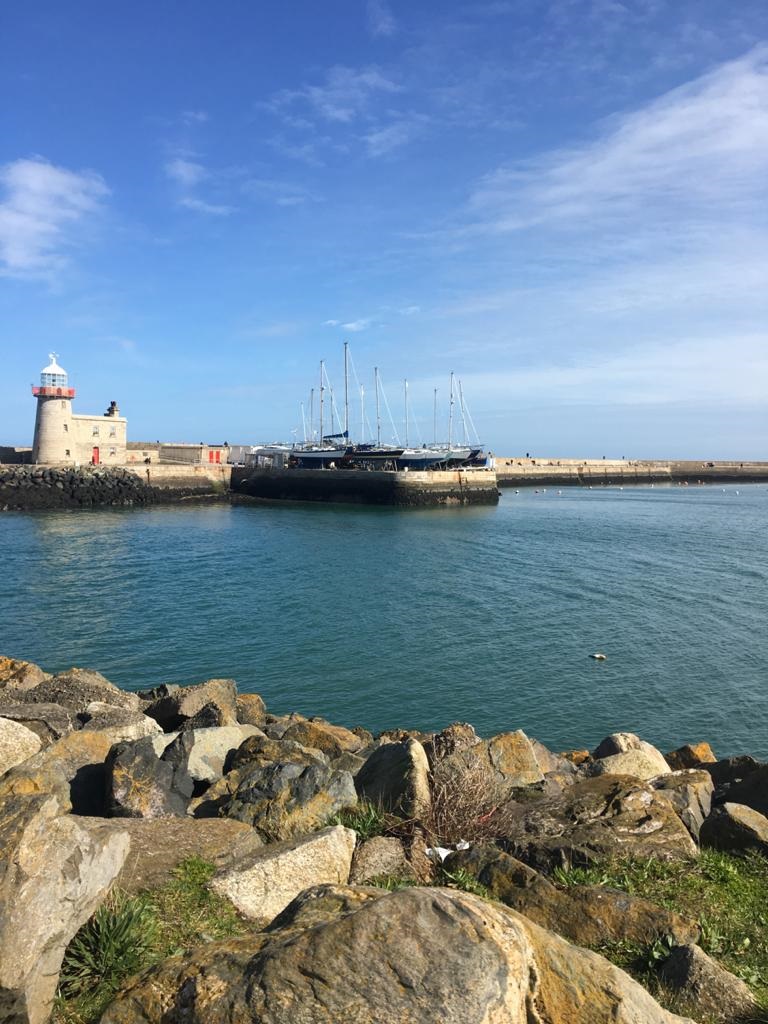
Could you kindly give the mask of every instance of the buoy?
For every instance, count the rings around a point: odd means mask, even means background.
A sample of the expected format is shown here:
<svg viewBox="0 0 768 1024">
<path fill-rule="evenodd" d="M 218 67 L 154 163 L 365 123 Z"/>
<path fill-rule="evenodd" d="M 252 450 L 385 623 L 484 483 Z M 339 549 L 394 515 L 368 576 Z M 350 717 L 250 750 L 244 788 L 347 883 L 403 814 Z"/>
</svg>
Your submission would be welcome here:
<svg viewBox="0 0 768 1024">
<path fill-rule="evenodd" d="M 607 660 L 607 655 L 601 652 L 597 652 L 590 655 L 590 658 L 594 660 L 603 661 Z"/>
</svg>

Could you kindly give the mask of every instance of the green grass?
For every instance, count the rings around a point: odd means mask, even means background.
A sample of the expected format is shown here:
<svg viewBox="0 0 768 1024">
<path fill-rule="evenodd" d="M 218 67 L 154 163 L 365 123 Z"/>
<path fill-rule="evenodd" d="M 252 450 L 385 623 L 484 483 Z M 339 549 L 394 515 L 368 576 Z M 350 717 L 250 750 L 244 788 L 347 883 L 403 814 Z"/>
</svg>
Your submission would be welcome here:
<svg viewBox="0 0 768 1024">
<path fill-rule="evenodd" d="M 488 888 L 477 880 L 470 872 L 463 868 L 458 868 L 451 872 L 441 866 L 439 877 L 439 884 L 485 898 L 490 900 L 490 894 Z"/>
<path fill-rule="evenodd" d="M 194 856 L 179 865 L 172 880 L 163 887 L 132 897 L 120 892 L 112 894 L 91 919 L 81 928 L 68 947 L 63 964 L 53 1020 L 56 1024 L 90 1024 L 97 1021 L 115 993 L 129 977 L 162 960 L 192 947 L 220 939 L 246 934 L 255 929 L 239 917 L 230 903 L 209 891 L 207 884 L 216 869 L 212 865 Z"/>
<path fill-rule="evenodd" d="M 768 860 L 757 854 L 739 857 L 705 848 L 695 862 L 668 862 L 650 859 L 624 859 L 583 868 L 554 871 L 554 880 L 565 885 L 606 885 L 648 900 L 697 921 L 702 929 L 701 947 L 725 967 L 748 984 L 763 1007 L 768 1008 Z M 649 948 L 638 948 L 625 943 L 613 943 L 596 950 L 646 983 L 649 973 L 666 954 L 659 943 Z"/>
<path fill-rule="evenodd" d="M 327 825 L 341 825 L 356 831 L 360 842 L 386 833 L 392 824 L 400 821 L 378 807 L 368 802 L 363 802 L 354 807 L 342 809 L 328 819 Z"/>
</svg>

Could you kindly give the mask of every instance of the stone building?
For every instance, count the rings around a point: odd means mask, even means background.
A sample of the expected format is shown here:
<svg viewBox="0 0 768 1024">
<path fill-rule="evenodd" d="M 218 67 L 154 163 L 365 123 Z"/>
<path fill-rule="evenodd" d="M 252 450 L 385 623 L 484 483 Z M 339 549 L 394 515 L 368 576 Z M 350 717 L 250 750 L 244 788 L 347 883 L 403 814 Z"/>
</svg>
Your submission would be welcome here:
<svg viewBox="0 0 768 1024">
<path fill-rule="evenodd" d="M 55 354 L 50 354 L 51 363 L 41 371 L 40 385 L 31 389 L 37 400 L 37 407 L 33 445 L 33 463 L 54 465 L 123 465 L 126 460 L 127 420 L 119 414 L 117 403 L 113 401 L 103 415 L 76 414 L 71 411 L 76 389 L 69 387 L 67 372 L 57 363 Z"/>
</svg>

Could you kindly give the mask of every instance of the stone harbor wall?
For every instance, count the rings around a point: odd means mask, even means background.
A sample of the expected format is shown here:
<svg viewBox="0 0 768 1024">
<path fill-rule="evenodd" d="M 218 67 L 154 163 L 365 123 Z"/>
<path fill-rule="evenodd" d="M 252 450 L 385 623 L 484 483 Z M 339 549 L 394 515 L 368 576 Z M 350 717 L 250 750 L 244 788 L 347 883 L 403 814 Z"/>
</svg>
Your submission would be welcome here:
<svg viewBox="0 0 768 1024">
<path fill-rule="evenodd" d="M 88 508 L 102 506 L 137 506 L 198 497 L 221 497 L 227 493 L 229 480 L 227 467 L 169 467 L 149 466 L 141 470 L 92 467 L 83 468 L 30 466 L 0 466 L 0 511 Z"/>
<path fill-rule="evenodd" d="M 768 851 L 768 765 L 747 756 L 718 759 L 704 742 L 665 754 L 633 733 L 608 735 L 594 750 L 552 751 L 517 728 L 483 739 L 465 722 L 432 733 L 397 728 L 378 735 L 297 714 L 272 714 L 257 693 L 239 693 L 233 679 L 210 679 L 191 687 L 164 683 L 146 691 L 124 692 L 96 671 L 74 668 L 54 675 L 31 663 L 4 657 L 0 659 L 0 1021 L 44 1024 L 52 1014 L 61 964 L 77 932 L 101 906 L 109 913 L 132 893 L 151 894 L 169 885 L 180 903 L 179 872 L 190 858 L 206 892 L 195 897 L 198 915 L 209 905 L 229 921 L 237 937 L 183 934 L 183 957 L 150 950 L 110 989 L 97 1013 L 93 1002 L 56 1010 L 55 1020 L 102 1020 L 104 1024 L 222 1024 L 236 1020 L 293 1024 L 499 1021 L 504 1024 L 691 1024 L 695 1021 L 733 1024 L 765 1019 L 762 982 L 753 990 L 700 948 L 712 934 L 714 905 L 701 906 L 701 919 L 633 895 L 599 871 L 585 880 L 588 865 L 647 864 L 643 877 L 676 870 L 688 877 L 708 850 L 732 858 L 715 872 L 725 886 L 738 874 L 741 855 L 754 884 Z"/>
<path fill-rule="evenodd" d="M 596 459 L 588 460 L 518 457 L 496 457 L 495 466 L 499 486 L 538 486 L 544 484 L 555 486 L 584 486 L 668 483 L 768 482 L 768 462 L 641 460 Z"/>
</svg>

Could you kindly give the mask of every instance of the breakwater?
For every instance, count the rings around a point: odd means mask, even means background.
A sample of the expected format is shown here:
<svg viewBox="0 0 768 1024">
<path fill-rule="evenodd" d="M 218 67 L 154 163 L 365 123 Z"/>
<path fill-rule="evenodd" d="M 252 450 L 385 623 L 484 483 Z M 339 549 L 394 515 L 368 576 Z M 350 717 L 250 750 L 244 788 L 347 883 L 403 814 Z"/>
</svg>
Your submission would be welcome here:
<svg viewBox="0 0 768 1024">
<path fill-rule="evenodd" d="M 255 470 L 235 467 L 232 476 L 232 493 L 265 500 L 365 504 L 410 507 L 448 505 L 480 505 L 497 504 L 499 496 L 495 472 L 487 470 L 465 470 L 417 472 L 409 471 L 391 472 L 355 470 Z"/>
<path fill-rule="evenodd" d="M 217 497 L 226 494 L 229 484 L 229 467 L 167 466 L 147 466 L 142 470 L 90 467 L 85 468 L 32 466 L 0 466 L 0 510 L 70 509 L 109 506 L 139 506 L 188 498 Z"/>
<path fill-rule="evenodd" d="M 684 460 L 595 460 L 509 457 L 496 457 L 496 473 L 499 486 L 510 487 L 547 485 L 568 486 L 583 486 L 666 483 L 700 484 L 724 482 L 739 482 L 743 483 L 768 482 L 768 462 L 706 461 Z"/>
</svg>

